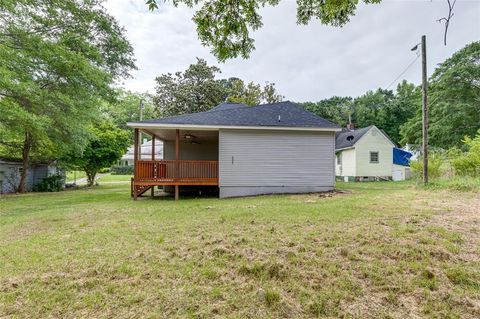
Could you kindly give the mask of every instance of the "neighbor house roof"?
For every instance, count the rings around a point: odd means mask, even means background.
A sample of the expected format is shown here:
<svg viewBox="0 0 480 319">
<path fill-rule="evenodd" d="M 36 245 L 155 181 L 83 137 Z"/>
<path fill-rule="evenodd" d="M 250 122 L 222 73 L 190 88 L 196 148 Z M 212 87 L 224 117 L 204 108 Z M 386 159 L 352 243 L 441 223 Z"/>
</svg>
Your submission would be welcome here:
<svg viewBox="0 0 480 319">
<path fill-rule="evenodd" d="M 163 118 L 132 123 L 128 123 L 129 126 L 137 127 L 148 126 L 162 126 L 166 127 L 175 125 L 184 126 L 233 127 L 274 127 L 297 128 L 327 129 L 336 131 L 340 128 L 335 124 L 327 120 L 317 116 L 305 110 L 296 104 L 289 101 L 253 106 L 247 106 L 243 104 L 233 103 L 223 103 L 209 111 L 168 117 Z"/>
<path fill-rule="evenodd" d="M 373 125 L 367 127 L 353 130 L 343 129 L 342 130 L 342 131 L 337 133 L 335 139 L 335 147 L 338 151 L 338 149 L 343 149 L 353 147 L 356 142 L 367 132 L 373 127 Z"/>
<path fill-rule="evenodd" d="M 337 150 L 344 149 L 352 147 L 360 140 L 362 136 L 376 125 L 370 125 L 370 126 L 363 128 L 352 130 L 344 129 L 340 132 L 336 133 L 335 142 L 335 149 Z M 386 133 L 384 130 L 377 128 L 393 145 L 396 145 Z"/>
</svg>

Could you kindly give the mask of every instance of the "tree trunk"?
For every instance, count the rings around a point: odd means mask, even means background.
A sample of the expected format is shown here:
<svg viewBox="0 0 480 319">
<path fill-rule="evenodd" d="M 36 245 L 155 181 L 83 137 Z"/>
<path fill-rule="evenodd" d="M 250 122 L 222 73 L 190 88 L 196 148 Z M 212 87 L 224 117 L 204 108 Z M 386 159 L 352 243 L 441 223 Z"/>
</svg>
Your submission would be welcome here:
<svg viewBox="0 0 480 319">
<path fill-rule="evenodd" d="M 18 192 L 21 193 L 25 193 L 26 189 L 26 182 L 28 174 L 29 162 L 30 158 L 29 158 L 31 146 L 31 138 L 29 133 L 25 131 L 22 154 L 22 166 L 23 170 L 22 170 L 20 179 L 18 187 Z"/>
<path fill-rule="evenodd" d="M 93 186 L 95 182 L 96 172 L 92 172 L 88 171 L 90 172 L 86 172 L 87 176 L 87 186 Z"/>
</svg>

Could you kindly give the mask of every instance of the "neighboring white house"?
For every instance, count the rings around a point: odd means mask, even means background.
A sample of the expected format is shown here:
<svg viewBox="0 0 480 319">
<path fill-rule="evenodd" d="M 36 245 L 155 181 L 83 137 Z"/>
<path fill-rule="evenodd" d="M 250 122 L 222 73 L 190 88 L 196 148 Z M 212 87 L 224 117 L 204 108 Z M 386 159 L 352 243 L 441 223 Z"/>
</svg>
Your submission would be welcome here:
<svg viewBox="0 0 480 319">
<path fill-rule="evenodd" d="M 381 180 L 402 180 L 409 177 L 409 172 L 408 161 L 398 161 L 394 165 L 394 152 L 403 152 L 411 155 L 410 153 L 397 149 L 396 146 L 383 130 L 379 129 L 374 124 L 368 127 L 357 129 L 345 129 L 336 134 L 335 148 L 336 154 L 336 176 L 342 178 L 346 181 Z"/>
<path fill-rule="evenodd" d="M 122 156 L 122 157 L 118 164 L 118 165 L 123 166 L 134 166 L 134 147 L 133 145 L 128 148 L 127 152 Z M 151 159 L 152 151 L 152 139 L 141 144 L 141 158 L 146 159 Z M 155 159 L 163 159 L 163 142 L 157 139 L 155 142 Z"/>
<path fill-rule="evenodd" d="M 15 192 L 19 184 L 21 174 L 23 167 L 22 162 L 5 159 L 0 158 L 0 194 L 10 193 Z M 64 174 L 64 172 L 55 165 L 50 164 L 37 164 L 31 166 L 28 170 L 26 184 L 26 190 L 31 191 L 33 187 L 42 181 L 46 177 L 56 174 Z"/>
</svg>

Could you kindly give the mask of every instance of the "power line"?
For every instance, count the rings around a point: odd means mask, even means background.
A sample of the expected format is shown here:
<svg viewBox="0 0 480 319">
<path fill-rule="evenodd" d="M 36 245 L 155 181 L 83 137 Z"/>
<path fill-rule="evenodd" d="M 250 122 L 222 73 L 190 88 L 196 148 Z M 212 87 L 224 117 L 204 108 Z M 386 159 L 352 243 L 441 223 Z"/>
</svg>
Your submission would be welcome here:
<svg viewBox="0 0 480 319">
<path fill-rule="evenodd" d="M 387 90 L 401 78 L 399 77 L 402 77 L 418 59 L 419 59 L 420 55 L 417 55 L 415 59 L 397 76 L 387 87 L 386 90 Z"/>
</svg>

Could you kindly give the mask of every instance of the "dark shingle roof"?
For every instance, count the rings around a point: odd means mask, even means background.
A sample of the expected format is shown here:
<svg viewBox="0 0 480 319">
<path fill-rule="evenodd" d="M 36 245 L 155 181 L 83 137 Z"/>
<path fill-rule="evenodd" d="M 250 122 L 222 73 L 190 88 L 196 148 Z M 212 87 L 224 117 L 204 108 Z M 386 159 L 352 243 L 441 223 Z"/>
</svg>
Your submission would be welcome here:
<svg viewBox="0 0 480 319">
<path fill-rule="evenodd" d="M 245 107 L 249 107 L 245 104 L 239 103 L 223 102 L 225 103 L 222 103 L 208 111 L 208 112 L 224 110 L 228 110 L 238 108 Z"/>
<path fill-rule="evenodd" d="M 347 130 L 349 129 L 344 129 L 340 132 L 336 133 L 335 144 L 335 149 L 341 149 L 351 147 L 368 131 L 372 128 L 373 125 L 367 127 L 353 130 L 353 131 Z"/>
<path fill-rule="evenodd" d="M 342 129 L 342 131 L 336 133 L 335 144 L 335 149 L 337 150 L 351 147 L 357 143 L 364 134 L 370 130 L 375 125 L 371 125 L 364 128 L 356 129 L 352 131 L 346 129 Z M 384 136 L 393 144 L 396 145 L 383 129 L 379 129 Z"/>
<path fill-rule="evenodd" d="M 218 106 L 210 111 L 169 117 L 158 119 L 144 121 L 140 123 L 176 124 L 204 125 L 233 126 L 247 126 L 292 127 L 327 128 L 339 128 L 336 124 L 315 115 L 305 110 L 296 104 L 289 101 L 253 106 L 246 106 L 241 104 L 225 103 Z"/>
</svg>

